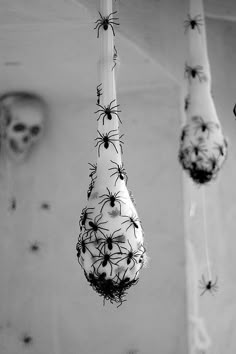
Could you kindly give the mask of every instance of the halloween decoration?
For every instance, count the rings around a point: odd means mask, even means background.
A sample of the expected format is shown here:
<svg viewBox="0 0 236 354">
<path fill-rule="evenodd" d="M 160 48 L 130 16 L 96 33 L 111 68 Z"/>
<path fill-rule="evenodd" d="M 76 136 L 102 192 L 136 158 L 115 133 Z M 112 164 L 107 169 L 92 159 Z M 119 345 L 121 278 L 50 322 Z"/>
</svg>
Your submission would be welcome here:
<svg viewBox="0 0 236 354">
<path fill-rule="evenodd" d="M 37 95 L 26 92 L 10 92 L 0 96 L 0 116 L 2 131 L 2 142 L 8 156 L 13 160 L 17 162 L 22 162 L 29 155 L 32 148 L 40 139 L 43 133 L 47 110 L 46 105 L 43 99 Z"/>
<path fill-rule="evenodd" d="M 99 63 L 99 84 L 97 88 L 97 108 L 96 112 L 98 127 L 95 146 L 97 150 L 97 164 L 90 164 L 90 176 L 91 180 L 88 193 L 88 201 L 87 206 L 83 208 L 79 222 L 80 232 L 76 248 L 78 261 L 83 269 L 86 278 L 94 290 L 105 299 L 122 305 L 127 290 L 138 282 L 140 269 L 145 265 L 146 251 L 144 244 L 142 226 L 127 188 L 128 177 L 121 159 L 123 141 L 119 133 L 119 123 L 121 123 L 119 104 L 117 104 L 115 81 L 115 70 L 111 70 L 114 66 L 113 21 L 119 18 L 112 18 L 112 2 L 108 0 L 100 0 L 100 18 L 97 22 L 96 27 L 101 44 L 101 53 Z"/>
<path fill-rule="evenodd" d="M 227 156 L 227 150 L 228 146 L 226 138 L 223 135 L 220 122 L 217 115 L 211 92 L 211 79 L 210 68 L 207 51 L 204 16 L 199 11 L 198 0 L 195 5 L 191 4 L 190 12 L 187 16 L 187 20 L 184 22 L 185 32 L 189 40 L 189 58 L 187 63 L 185 63 L 185 70 L 184 75 L 187 80 L 188 90 L 185 100 L 185 108 L 186 120 L 181 132 L 180 141 L 180 146 L 178 158 L 183 168 L 196 183 L 201 185 L 210 182 L 216 178 Z"/>
</svg>

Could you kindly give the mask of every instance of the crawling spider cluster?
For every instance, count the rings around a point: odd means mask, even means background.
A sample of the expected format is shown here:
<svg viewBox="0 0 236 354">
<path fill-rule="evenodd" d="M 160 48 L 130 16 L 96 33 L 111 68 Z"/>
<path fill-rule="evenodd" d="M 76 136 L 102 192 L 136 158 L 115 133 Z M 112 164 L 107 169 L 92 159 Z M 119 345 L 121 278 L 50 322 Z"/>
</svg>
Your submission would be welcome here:
<svg viewBox="0 0 236 354">
<path fill-rule="evenodd" d="M 178 158 L 184 170 L 188 172 L 190 176 L 196 183 L 201 184 L 207 183 L 216 178 L 219 171 L 227 156 L 227 142 L 221 132 L 219 124 L 211 121 L 206 121 L 202 116 L 193 116 L 189 123 L 183 127 L 180 138 L 180 146 Z"/>
</svg>

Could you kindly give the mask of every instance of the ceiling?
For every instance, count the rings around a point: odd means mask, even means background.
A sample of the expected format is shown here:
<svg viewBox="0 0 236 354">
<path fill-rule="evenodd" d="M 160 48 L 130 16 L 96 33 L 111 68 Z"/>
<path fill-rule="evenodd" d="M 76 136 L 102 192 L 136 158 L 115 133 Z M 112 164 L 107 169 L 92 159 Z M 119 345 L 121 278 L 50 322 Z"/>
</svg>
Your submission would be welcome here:
<svg viewBox="0 0 236 354">
<path fill-rule="evenodd" d="M 98 47 L 99 43 L 93 29 L 97 14 L 97 7 L 100 1 L 86 0 L 1 0 L 0 27 L 0 72 L 1 92 L 13 89 L 24 89 L 37 91 L 50 99 L 73 99 L 91 97 L 95 95 L 97 73 Z M 166 86 L 169 78 L 175 81 L 182 77 L 183 58 L 180 54 L 185 46 L 185 40 L 182 29 L 187 4 L 187 0 L 128 0 L 117 0 L 114 4 L 115 9 L 119 11 L 120 25 L 117 29 L 116 44 L 121 58 L 122 68 L 119 74 L 119 90 L 128 90 L 156 86 Z M 224 19 L 236 19 L 236 2 L 232 0 L 223 1 L 215 0 L 206 0 L 205 7 L 207 16 Z"/>
</svg>

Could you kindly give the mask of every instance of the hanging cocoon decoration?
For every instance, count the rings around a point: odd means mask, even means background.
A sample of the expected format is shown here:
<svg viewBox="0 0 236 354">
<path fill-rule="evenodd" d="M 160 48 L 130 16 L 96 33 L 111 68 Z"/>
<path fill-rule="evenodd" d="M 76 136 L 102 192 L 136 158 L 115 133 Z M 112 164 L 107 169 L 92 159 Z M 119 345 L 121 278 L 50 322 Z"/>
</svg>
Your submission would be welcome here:
<svg viewBox="0 0 236 354">
<path fill-rule="evenodd" d="M 182 129 L 180 139 L 179 160 L 184 170 L 186 170 L 192 179 L 199 184 L 203 184 L 215 179 L 227 156 L 227 141 L 223 135 L 220 122 L 217 115 L 211 92 L 211 80 L 210 67 L 208 58 L 204 16 L 199 10 L 198 1 L 190 1 L 190 10 L 187 18 L 185 22 L 185 32 L 188 36 L 189 48 L 189 57 L 188 61 L 185 65 L 185 77 L 188 82 L 188 94 L 185 100 L 186 123 Z"/>
<path fill-rule="evenodd" d="M 115 27 L 119 25 L 116 11 L 112 13 L 112 0 L 100 0 L 99 18 L 96 22 L 95 29 L 100 42 L 101 54 L 98 64 L 99 82 L 97 89 L 97 107 L 96 114 L 98 125 L 97 136 L 95 145 L 97 149 L 97 164 L 90 164 L 90 175 L 91 181 L 88 191 L 88 204 L 82 211 L 80 219 L 80 232 L 76 248 L 78 261 L 84 271 L 85 277 L 96 292 L 106 300 L 121 304 L 124 300 L 127 289 L 138 282 L 139 273 L 145 261 L 146 255 L 144 245 L 142 226 L 127 187 L 128 178 L 121 158 L 123 142 L 119 133 L 120 111 L 116 96 L 115 77 L 117 51 L 113 43 L 113 36 L 115 36 Z"/>
</svg>

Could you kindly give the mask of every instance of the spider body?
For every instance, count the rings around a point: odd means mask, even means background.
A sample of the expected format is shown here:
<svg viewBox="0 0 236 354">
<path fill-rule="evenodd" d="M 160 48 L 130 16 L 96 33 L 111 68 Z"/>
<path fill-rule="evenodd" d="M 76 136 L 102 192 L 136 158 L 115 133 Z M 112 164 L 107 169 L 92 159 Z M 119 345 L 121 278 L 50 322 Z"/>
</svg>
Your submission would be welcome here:
<svg viewBox="0 0 236 354">
<path fill-rule="evenodd" d="M 100 158 L 100 149 L 102 145 L 103 145 L 105 149 L 108 149 L 111 143 L 112 147 L 113 146 L 117 153 L 118 153 L 117 146 L 116 148 L 115 142 L 120 142 L 118 141 L 120 140 L 115 138 L 120 136 L 119 135 L 118 133 L 112 133 L 117 131 L 118 130 L 114 129 L 108 132 L 109 133 L 101 134 L 97 129 L 97 131 L 99 135 L 100 136 L 95 139 L 97 141 L 95 145 L 96 148 L 98 145 L 98 155 Z"/>
<path fill-rule="evenodd" d="M 99 255 L 94 256 L 94 258 L 97 258 L 92 265 L 95 271 L 98 272 L 99 272 L 100 267 L 106 267 L 108 264 L 110 267 L 110 276 L 112 275 L 113 269 L 113 265 L 117 265 L 117 262 L 114 262 L 120 258 L 120 257 L 115 256 L 119 253 L 114 253 L 112 254 L 101 250 Z M 99 262 L 101 262 L 100 263 L 97 268 L 97 270 L 96 271 L 94 265 Z"/>
<path fill-rule="evenodd" d="M 128 177 L 126 171 L 125 171 L 123 163 L 120 165 L 117 163 L 111 160 L 110 161 L 116 166 L 109 168 L 109 170 L 114 171 L 110 176 L 110 177 L 115 176 L 116 176 L 115 184 L 115 186 L 118 180 L 119 179 L 123 181 L 124 180 L 126 180 L 126 184 L 128 180 Z"/>
<path fill-rule="evenodd" d="M 124 260 L 126 260 L 127 265 L 133 264 L 132 265 L 130 269 L 131 270 L 132 270 L 136 264 L 144 262 L 143 261 L 143 257 L 142 257 L 145 252 L 146 251 L 142 245 L 143 249 L 144 249 L 142 252 L 140 248 L 136 251 L 135 252 L 133 248 L 132 247 L 128 239 L 128 241 L 130 248 L 131 249 L 126 249 L 127 253 L 123 253 L 126 255 L 120 259 L 117 263 L 121 262 Z"/>
<path fill-rule="evenodd" d="M 122 112 L 119 110 L 117 110 L 117 107 L 119 107 L 119 105 L 116 105 L 112 106 L 112 104 L 117 100 L 113 99 L 106 107 L 105 105 L 103 106 L 99 104 L 96 104 L 102 109 L 100 109 L 93 113 L 97 113 L 101 112 L 98 118 L 97 117 L 97 122 L 102 116 L 103 124 L 104 125 L 105 116 L 109 120 L 111 120 L 113 114 L 116 115 L 120 122 L 121 123 L 122 123 L 120 118 L 118 114 L 118 112 Z"/>
<path fill-rule="evenodd" d="M 90 240 L 93 234 L 94 235 L 97 241 L 97 233 L 99 232 L 104 236 L 105 236 L 104 232 L 109 230 L 103 226 L 109 221 L 101 222 L 103 221 L 100 221 L 102 217 L 102 214 L 98 214 L 93 220 L 88 222 L 89 228 L 87 229 L 86 227 L 86 235 L 89 235 L 90 233 Z"/>
<path fill-rule="evenodd" d="M 120 244 L 124 244 L 125 243 L 124 238 L 125 240 L 125 236 L 122 234 L 115 236 L 116 233 L 121 231 L 121 229 L 117 229 L 119 230 L 115 230 L 112 234 L 106 235 L 102 238 L 98 240 L 99 244 L 99 247 L 100 251 L 104 252 L 106 251 L 106 247 L 110 252 L 112 250 L 114 246 L 118 247 L 120 253 L 122 253 L 121 247 Z"/>
<path fill-rule="evenodd" d="M 207 138 L 209 138 L 209 136 L 213 131 L 219 127 L 217 123 L 209 121 L 205 121 L 201 116 L 196 116 L 192 117 L 192 122 L 193 120 L 196 124 L 195 131 L 195 135 L 197 134 L 199 130 L 203 133 L 207 132 Z"/>
<path fill-rule="evenodd" d="M 107 194 L 104 194 L 100 196 L 100 198 L 104 198 L 98 203 L 101 204 L 102 204 L 101 211 L 100 210 L 101 214 L 104 207 L 108 202 L 110 206 L 112 208 L 116 206 L 116 203 L 119 204 L 120 210 L 120 215 L 121 213 L 121 203 L 125 204 L 124 203 L 124 201 L 119 197 L 120 191 L 113 193 L 110 192 L 109 188 L 106 188 L 108 192 Z"/>
<path fill-rule="evenodd" d="M 200 30 L 200 26 L 204 25 L 203 24 L 203 20 L 200 14 L 193 17 L 192 19 L 188 13 L 188 19 L 184 21 L 185 32 L 186 34 L 186 32 L 189 28 L 193 30 L 194 30 L 196 27 L 199 33 L 201 32 Z"/>
<path fill-rule="evenodd" d="M 206 75 L 205 75 L 203 70 L 203 66 L 198 65 L 194 67 L 188 66 L 190 65 L 185 64 L 185 77 L 187 77 L 190 82 L 192 77 L 193 79 L 198 78 L 200 82 L 205 81 L 207 81 Z"/>
<path fill-rule="evenodd" d="M 185 97 L 184 102 L 184 110 L 187 111 L 189 107 L 190 103 L 190 95 L 189 95 Z"/>
<path fill-rule="evenodd" d="M 199 285 L 200 283 L 199 287 L 200 289 L 204 289 L 200 295 L 202 296 L 206 291 L 209 291 L 213 296 L 216 291 L 217 293 L 218 287 L 217 282 L 218 280 L 217 276 L 215 281 L 213 284 L 212 280 L 206 281 L 204 275 L 202 275 L 202 278 L 203 279 L 199 280 Z"/>
<path fill-rule="evenodd" d="M 101 104 L 100 103 L 100 97 L 102 94 L 102 88 L 100 87 L 102 84 L 102 83 L 98 85 L 97 88 L 97 105 Z"/>
<path fill-rule="evenodd" d="M 90 210 L 94 210 L 94 208 L 88 208 L 86 207 L 82 209 L 82 211 L 79 222 L 80 228 L 81 231 L 83 227 L 85 227 L 86 222 L 87 220 L 91 220 L 90 216 L 88 215 L 93 214 L 93 211 L 88 211 Z"/>
<path fill-rule="evenodd" d="M 99 12 L 100 17 L 95 23 L 96 25 L 94 29 L 97 29 L 97 38 L 99 38 L 99 32 L 101 27 L 105 30 L 103 31 L 107 31 L 109 26 L 111 27 L 114 37 L 115 35 L 114 26 L 112 25 L 119 25 L 119 23 L 113 21 L 119 19 L 115 17 L 110 17 L 116 13 L 118 12 L 116 11 L 111 13 L 107 16 L 101 16 L 103 15 Z"/>
<path fill-rule="evenodd" d="M 208 150 L 204 147 L 205 145 L 203 143 L 195 144 L 190 141 L 191 145 L 190 150 L 189 152 L 194 154 L 198 157 L 200 153 L 206 156 L 205 153 Z"/>
<path fill-rule="evenodd" d="M 127 220 L 123 221 L 122 224 L 127 224 L 126 232 L 129 228 L 131 228 L 132 226 L 134 233 L 135 237 L 137 237 L 136 234 L 136 230 L 139 229 L 139 226 L 137 222 L 140 222 L 139 218 L 135 215 L 134 214 L 131 216 L 121 216 L 127 218 Z"/>
</svg>

